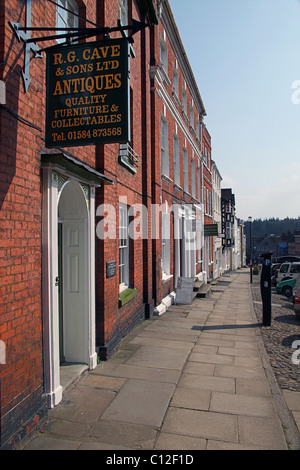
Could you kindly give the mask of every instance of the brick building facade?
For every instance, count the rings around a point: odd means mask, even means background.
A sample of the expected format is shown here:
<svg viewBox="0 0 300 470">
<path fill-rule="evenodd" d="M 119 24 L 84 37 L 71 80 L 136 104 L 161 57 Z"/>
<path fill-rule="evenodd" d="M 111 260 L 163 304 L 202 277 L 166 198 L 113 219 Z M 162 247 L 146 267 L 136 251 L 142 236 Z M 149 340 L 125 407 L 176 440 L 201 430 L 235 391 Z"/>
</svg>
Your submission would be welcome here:
<svg viewBox="0 0 300 470">
<path fill-rule="evenodd" d="M 160 237 L 153 241 L 154 281 L 154 293 L 156 313 L 164 312 L 174 297 L 179 276 L 202 278 L 206 256 L 204 252 L 204 222 L 208 216 L 204 212 L 204 185 L 211 196 L 211 174 L 209 161 L 203 158 L 204 149 L 210 156 L 211 150 L 210 139 L 203 122 L 206 111 L 191 68 L 185 53 L 170 6 L 168 2 L 159 2 L 159 26 L 153 30 L 151 67 L 150 72 L 153 79 L 151 93 L 153 133 L 152 142 L 152 182 L 153 188 L 152 201 L 161 207 Z M 197 233 L 193 227 L 194 222 L 197 227 Z"/>
<path fill-rule="evenodd" d="M 205 108 L 182 44 L 168 1 L 155 3 L 151 0 L 84 0 L 44 1 L 4 0 L 0 6 L 0 83 L 5 85 L 5 97 L 0 106 L 1 145 L 0 150 L 0 296 L 0 446 L 7 448 L 15 447 L 62 397 L 61 362 L 81 363 L 92 369 L 96 367 L 98 358 L 108 360 L 118 348 L 121 340 L 142 320 L 163 312 L 174 298 L 178 276 L 208 278 L 212 269 L 212 237 L 204 238 L 204 224 L 212 222 L 211 138 L 204 124 Z M 131 24 L 132 18 L 149 26 L 141 29 L 128 44 L 130 64 L 130 136 L 127 143 L 118 143 L 48 148 L 45 143 L 46 90 L 46 61 L 44 49 L 57 44 L 55 39 L 25 45 L 24 40 L 59 33 L 28 31 L 18 38 L 11 22 L 33 27 L 104 27 Z M 122 37 L 130 32 L 111 32 L 110 39 Z M 83 41 L 103 40 L 103 34 L 99 31 L 97 36 Z"/>
</svg>

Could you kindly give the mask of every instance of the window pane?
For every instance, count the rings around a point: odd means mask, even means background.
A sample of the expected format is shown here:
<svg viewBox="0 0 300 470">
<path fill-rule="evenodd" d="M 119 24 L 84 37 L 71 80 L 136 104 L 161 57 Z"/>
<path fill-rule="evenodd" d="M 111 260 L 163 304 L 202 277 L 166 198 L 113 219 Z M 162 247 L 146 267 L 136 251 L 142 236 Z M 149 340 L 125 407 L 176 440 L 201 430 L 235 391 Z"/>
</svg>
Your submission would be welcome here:
<svg viewBox="0 0 300 470">
<path fill-rule="evenodd" d="M 121 25 L 124 26 L 128 25 L 128 0 L 119 0 L 119 17 Z"/>
<path fill-rule="evenodd" d="M 122 288 L 126 288 L 129 284 L 129 255 L 128 232 L 128 209 L 126 205 L 120 204 L 119 209 L 119 283 Z"/>
<path fill-rule="evenodd" d="M 292 273 L 299 273 L 300 271 L 300 265 L 292 265 L 290 271 Z"/>
<path fill-rule="evenodd" d="M 169 173 L 169 164 L 168 145 L 168 125 L 167 121 L 162 118 L 161 119 L 161 173 L 167 175 L 168 177 Z"/>
<path fill-rule="evenodd" d="M 184 171 L 184 190 L 187 191 L 188 191 L 189 187 L 188 164 L 188 157 L 186 149 L 184 149 L 183 152 Z"/>
<path fill-rule="evenodd" d="M 162 247 L 161 258 L 162 274 L 165 275 L 169 275 L 170 273 L 170 214 L 164 213 L 162 213 L 161 224 L 162 222 Z"/>
<path fill-rule="evenodd" d="M 174 180 L 179 186 L 180 184 L 180 169 L 179 150 L 179 142 L 177 136 L 174 136 Z"/>
<path fill-rule="evenodd" d="M 79 8 L 75 0 L 58 0 L 57 11 L 57 27 L 65 28 L 67 27 L 69 28 L 78 27 L 78 18 L 79 12 Z M 56 40 L 59 42 L 64 42 L 67 40 L 64 38 Z M 61 7 L 63 7 L 70 11 L 67 11 Z"/>
</svg>

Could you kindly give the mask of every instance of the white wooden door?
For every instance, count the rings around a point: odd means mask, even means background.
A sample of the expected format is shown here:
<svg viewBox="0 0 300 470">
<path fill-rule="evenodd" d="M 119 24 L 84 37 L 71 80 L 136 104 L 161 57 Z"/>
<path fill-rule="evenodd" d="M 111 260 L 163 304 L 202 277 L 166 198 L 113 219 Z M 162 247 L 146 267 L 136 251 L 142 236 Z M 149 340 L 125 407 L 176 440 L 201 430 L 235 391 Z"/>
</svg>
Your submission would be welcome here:
<svg viewBox="0 0 300 470">
<path fill-rule="evenodd" d="M 87 342 L 88 332 L 88 314 L 89 310 L 88 299 L 88 280 L 87 245 L 86 226 L 84 221 L 64 221 L 63 226 L 63 274 L 62 284 L 63 298 L 63 318 L 64 356 L 66 362 L 84 363 L 88 361 L 88 346 Z"/>
</svg>

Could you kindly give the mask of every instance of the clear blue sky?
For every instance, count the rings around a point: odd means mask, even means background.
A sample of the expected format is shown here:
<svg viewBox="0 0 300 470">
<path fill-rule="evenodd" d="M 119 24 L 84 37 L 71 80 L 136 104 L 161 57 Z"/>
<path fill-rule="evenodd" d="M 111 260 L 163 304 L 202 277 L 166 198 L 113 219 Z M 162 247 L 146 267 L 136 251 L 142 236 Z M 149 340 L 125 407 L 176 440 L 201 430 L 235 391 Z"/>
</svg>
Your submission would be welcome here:
<svg viewBox="0 0 300 470">
<path fill-rule="evenodd" d="M 237 216 L 245 220 L 250 216 L 254 218 L 300 217 L 300 0 L 169 0 L 177 26 L 207 112 L 205 122 L 212 138 L 212 157 L 216 163 L 223 179 L 222 188 L 231 187 L 236 197 Z"/>
</svg>

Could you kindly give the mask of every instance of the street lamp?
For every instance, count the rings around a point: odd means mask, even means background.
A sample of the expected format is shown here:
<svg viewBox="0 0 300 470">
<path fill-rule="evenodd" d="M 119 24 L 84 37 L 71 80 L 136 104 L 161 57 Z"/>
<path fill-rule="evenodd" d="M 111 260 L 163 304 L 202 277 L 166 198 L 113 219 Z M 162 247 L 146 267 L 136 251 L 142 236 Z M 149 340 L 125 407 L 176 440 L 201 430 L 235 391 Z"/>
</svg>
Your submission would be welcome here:
<svg viewBox="0 0 300 470">
<path fill-rule="evenodd" d="M 251 285 L 253 283 L 252 272 L 252 218 L 250 215 L 248 218 L 249 225 L 250 237 L 250 281 Z"/>
</svg>

